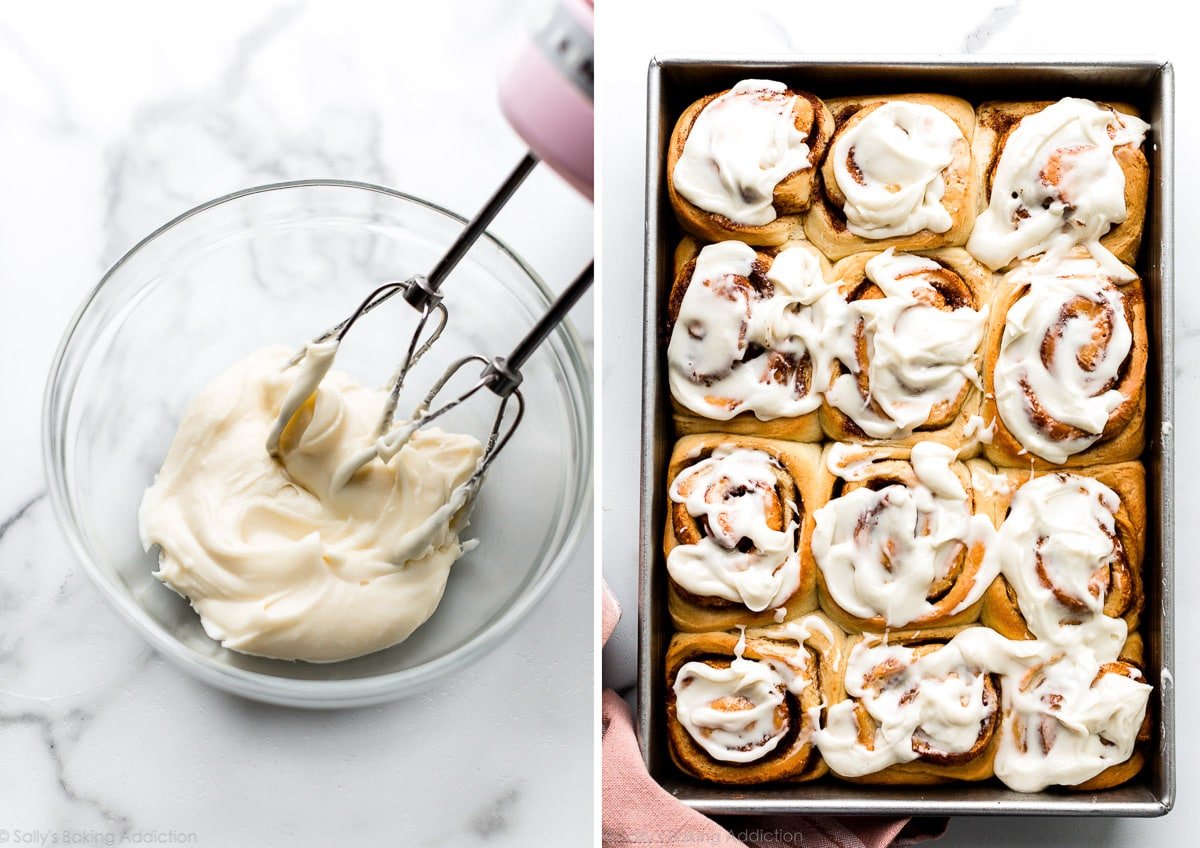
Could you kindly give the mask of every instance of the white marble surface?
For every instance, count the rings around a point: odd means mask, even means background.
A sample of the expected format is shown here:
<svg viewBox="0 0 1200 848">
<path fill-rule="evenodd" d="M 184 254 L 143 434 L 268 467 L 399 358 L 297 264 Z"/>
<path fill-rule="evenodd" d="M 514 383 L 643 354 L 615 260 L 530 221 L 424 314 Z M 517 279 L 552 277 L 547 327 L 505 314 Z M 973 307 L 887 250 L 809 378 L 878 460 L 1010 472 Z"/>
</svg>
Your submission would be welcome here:
<svg viewBox="0 0 1200 848">
<path fill-rule="evenodd" d="M 426 846 L 586 844 L 592 832 L 592 579 L 590 534 L 561 582 L 512 639 L 457 679 L 395 704 L 362 710 L 318 713 L 269 708 L 226 695 L 183 676 L 148 649 L 105 605 L 67 549 L 45 498 L 40 456 L 40 406 L 45 373 L 65 322 L 107 266 L 149 230 L 196 203 L 251 184 L 307 177 L 358 179 L 396 187 L 464 213 L 472 213 L 523 152 L 493 98 L 494 68 L 536 4 L 315 2 L 144 3 L 7 3 L 0 15 L 0 297 L 4 408 L 0 460 L 0 843 L 119 844 L 122 834 L 147 844 L 250 845 L 400 844 Z M 543 167 L 493 226 L 554 285 L 566 283 L 592 254 L 592 208 Z M 591 301 L 575 313 L 576 326 L 591 340 Z"/>
<path fill-rule="evenodd" d="M 963 0 L 916 3 L 874 2 L 819 4 L 749 0 L 738 5 L 712 0 L 648 0 L 635 4 L 609 4 L 598 31 L 598 127 L 602 163 L 601 223 L 602 301 L 601 341 L 603 573 L 627 612 L 603 657 L 604 683 L 621 688 L 631 686 L 635 676 L 638 454 L 640 374 L 646 65 L 655 53 L 764 54 L 903 53 L 931 57 L 968 53 L 1001 54 L 1155 55 L 1173 60 L 1177 77 L 1177 206 L 1176 441 L 1186 447 L 1197 435 L 1200 338 L 1200 301 L 1188 271 L 1200 258 L 1200 245 L 1186 234 L 1196 231 L 1200 206 L 1191 194 L 1200 188 L 1196 159 L 1188 153 L 1200 138 L 1200 124 L 1193 108 L 1198 96 L 1194 46 L 1173 5 L 1165 2 L 1064 4 Z M 1168 817 L 1151 821 L 1124 820 L 962 819 L 955 821 L 943 845 L 1194 844 L 1200 810 L 1190 799 L 1200 784 L 1200 768 L 1189 755 L 1200 741 L 1192 724 L 1200 659 L 1181 635 L 1177 659 L 1178 805 Z M 1190 554 L 1200 540 L 1200 526 L 1189 518 L 1200 508 L 1200 495 L 1188 483 L 1200 469 L 1200 454 L 1185 447 L 1178 452 L 1176 609 L 1183 628 L 1200 602 L 1200 573 L 1191 567 Z"/>
</svg>

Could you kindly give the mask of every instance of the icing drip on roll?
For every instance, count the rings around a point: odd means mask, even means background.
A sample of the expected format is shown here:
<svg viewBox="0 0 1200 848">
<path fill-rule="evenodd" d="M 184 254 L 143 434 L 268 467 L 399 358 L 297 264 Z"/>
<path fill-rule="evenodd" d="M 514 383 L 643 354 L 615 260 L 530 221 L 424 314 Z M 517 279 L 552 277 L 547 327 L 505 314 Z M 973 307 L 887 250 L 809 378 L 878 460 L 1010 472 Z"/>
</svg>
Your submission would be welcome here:
<svg viewBox="0 0 1200 848">
<path fill-rule="evenodd" d="M 1005 708 L 1008 716 L 994 765 L 997 776 L 1016 791 L 1037 792 L 1051 785 L 1073 785 L 1088 780 L 1109 767 L 1127 761 L 1132 754 L 1145 714 L 1151 689 L 1137 669 L 1125 663 L 1109 662 L 1097 669 L 1092 658 L 1060 655 L 1005 683 Z"/>
<path fill-rule="evenodd" d="M 1067 649 L 1081 644 L 1106 659 L 1116 659 L 1128 634 L 1125 620 L 1104 615 L 1105 594 L 1111 568 L 1123 552 L 1116 532 L 1115 515 L 1120 507 L 1120 497 L 1111 489 L 1093 478 L 1070 474 L 1056 474 L 1039 477 L 1023 485 L 1013 497 L 1011 509 L 998 534 L 993 558 L 1018 597 L 1018 605 L 1031 633 L 1039 639 L 1050 640 Z"/>
<path fill-rule="evenodd" d="M 996 777 L 1016 791 L 1035 792 L 1052 785 L 1076 785 L 1131 757 L 1144 716 L 1150 690 L 1135 667 L 1096 655 L 1081 645 L 1068 655 L 1052 640 L 1012 641 L 985 627 L 971 627 L 931 652 L 864 641 L 853 648 L 846 666 L 846 692 L 851 698 L 828 707 L 825 727 L 819 727 L 820 709 L 811 709 L 808 714 L 818 726 L 813 738 L 829 766 L 840 776 L 857 777 L 921 757 L 950 764 L 978 754 L 987 745 L 991 716 L 985 673 L 1001 675 L 1002 718 L 994 765 Z M 874 728 L 864 741 L 863 725 Z"/>
<path fill-rule="evenodd" d="M 1045 252 L 1058 259 L 1076 244 L 1085 244 L 1111 275 L 1120 278 L 1128 272 L 1099 241 L 1113 225 L 1125 221 L 1124 174 L 1112 151 L 1119 145 L 1140 145 L 1150 126 L 1138 118 L 1101 107 L 1089 100 L 1067 97 L 1033 115 L 1024 117 L 1004 142 L 1004 148 L 995 167 L 989 206 L 977 219 L 966 249 L 994 270 L 1014 260 Z"/>
<path fill-rule="evenodd" d="M 935 407 L 955 402 L 968 382 L 978 384 L 976 357 L 988 311 L 986 306 L 977 311 L 968 305 L 953 305 L 936 285 L 938 275 L 953 274 L 931 259 L 907 254 L 896 254 L 891 248 L 866 263 L 866 276 L 885 296 L 850 301 L 844 325 L 851 332 L 840 333 L 837 356 L 850 370 L 836 378 L 826 394 L 830 404 L 851 418 L 868 437 L 880 439 L 906 434 L 926 423 Z M 955 308 L 943 309 L 934 304 L 940 301 Z"/>
<path fill-rule="evenodd" d="M 965 559 L 979 556 L 994 532 L 986 516 L 972 514 L 964 485 L 951 468 L 954 450 L 933 442 L 921 442 L 913 448 L 911 466 L 916 478 L 913 486 L 897 481 L 879 488 L 857 487 L 816 510 L 812 549 L 827 590 L 840 607 L 860 619 L 882 617 L 888 626 L 899 627 L 939 613 L 952 616 L 979 600 L 998 572 L 999 564 L 989 560 L 974 574 L 961 574 Z M 973 581 L 952 608 L 940 611 L 929 598 L 935 590 L 945 594 L 958 579 Z M 871 473 L 858 462 L 849 464 L 847 479 L 864 479 Z"/>
<path fill-rule="evenodd" d="M 815 732 L 813 737 L 824 759 L 837 774 L 846 777 L 858 777 L 925 756 L 936 761 L 955 763 L 980 751 L 992 733 L 999 707 L 997 690 L 987 676 L 986 667 L 960 651 L 957 638 L 944 646 L 923 650 L 870 642 L 859 643 L 851 652 L 846 666 L 845 687 L 850 698 L 828 707 L 826 725 Z M 861 738 L 863 726 L 874 728 L 865 744 Z"/>
<path fill-rule="evenodd" d="M 755 612 L 782 605 L 796 592 L 800 582 L 800 563 L 796 548 L 796 505 L 778 492 L 782 467 L 773 457 L 761 451 L 726 445 L 717 448 L 711 455 L 682 471 L 671 484 L 670 500 L 684 505 L 689 515 L 700 520 L 706 534 L 697 543 L 677 545 L 668 555 L 667 566 L 671 578 L 686 591 L 702 597 L 714 597 L 742 604 Z"/>
<path fill-rule="evenodd" d="M 744 763 L 760 759 L 774 749 L 787 732 L 787 713 L 784 704 L 786 687 L 782 676 L 767 664 L 742 658 L 740 654 L 726 667 L 715 667 L 700 661 L 689 662 L 681 668 L 674 685 L 678 719 L 697 743 L 714 759 L 729 762 Z"/>
<path fill-rule="evenodd" d="M 811 250 L 792 246 L 778 254 L 755 286 L 751 281 L 757 258 L 755 250 L 735 240 L 706 246 L 698 254 L 693 275 L 681 302 L 668 349 L 669 379 L 673 396 L 690 411 L 723 421 L 750 410 L 762 421 L 811 413 L 821 402 L 818 387 L 828 381 L 829 363 L 821 353 L 821 337 L 825 323 L 819 303 L 832 286 L 823 277 L 820 263 Z"/>
<path fill-rule="evenodd" d="M 1128 399 L 1116 386 L 1123 366 L 1132 349 L 1133 334 L 1126 317 L 1123 293 L 1105 279 L 1098 263 L 1090 257 L 1063 259 L 1049 274 L 1038 263 L 1031 272 L 1027 292 L 1008 309 L 1001 347 L 994 368 L 994 392 L 1000 419 L 1025 449 L 1052 463 L 1061 463 L 1095 443 L 1102 435 L 1111 413 Z"/>
<path fill-rule="evenodd" d="M 944 112 L 932 106 L 902 101 L 892 101 L 879 106 L 843 132 L 833 148 L 833 174 L 845 202 L 842 206 L 850 232 L 865 238 L 879 239 L 916 234 L 924 229 L 939 234 L 951 229 L 951 214 L 941 204 L 946 187 L 942 172 L 953 162 L 955 144 L 966 143 L 962 131 Z"/>
<path fill-rule="evenodd" d="M 734 650 L 734 657 L 727 663 L 692 660 L 679 667 L 673 686 L 677 718 L 697 744 L 716 760 L 734 763 L 749 763 L 761 759 L 774 750 L 787 735 L 792 724 L 801 721 L 787 701 L 788 694 L 799 695 L 804 688 L 815 683 L 808 671 L 812 659 L 804 645 L 813 634 L 821 635 L 832 646 L 836 640 L 827 624 L 816 616 L 808 616 L 799 620 L 757 631 L 758 635 L 779 643 L 796 642 L 794 653 L 755 659 L 746 658 L 747 637 L 744 627 Z"/>
<path fill-rule="evenodd" d="M 673 172 L 673 183 L 676 191 L 694 205 L 706 211 L 721 215 L 738 224 L 757 226 L 768 224 L 777 218 L 772 197 L 776 186 L 792 173 L 812 167 L 807 135 L 796 128 L 796 108 L 800 98 L 778 82 L 762 80 L 744 80 L 706 105 L 693 123 Z"/>
</svg>

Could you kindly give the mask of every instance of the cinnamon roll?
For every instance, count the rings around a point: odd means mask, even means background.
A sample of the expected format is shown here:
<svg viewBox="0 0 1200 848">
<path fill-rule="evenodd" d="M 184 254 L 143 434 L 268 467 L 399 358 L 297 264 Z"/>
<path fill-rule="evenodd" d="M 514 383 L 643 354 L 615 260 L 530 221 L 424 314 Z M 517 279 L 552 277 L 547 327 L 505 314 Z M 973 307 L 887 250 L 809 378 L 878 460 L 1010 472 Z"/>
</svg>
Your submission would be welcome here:
<svg viewBox="0 0 1200 848">
<path fill-rule="evenodd" d="M 832 288 L 829 262 L 806 242 L 790 242 L 776 253 L 761 252 L 734 240 L 702 247 L 689 237 L 676 250 L 676 274 L 668 305 L 668 373 L 677 430 L 681 433 L 721 431 L 786 438 L 798 441 L 820 441 L 821 431 L 817 411 L 830 370 L 828 359 L 820 354 L 825 296 Z"/>
<path fill-rule="evenodd" d="M 977 184 L 971 160 L 971 142 L 975 128 L 975 112 L 969 103 L 959 98 L 929 93 L 891 96 L 839 98 L 827 101 L 836 126 L 821 172 L 822 189 L 804 220 L 805 235 L 833 260 L 859 251 L 892 247 L 909 250 L 964 245 L 975 219 Z"/>
<path fill-rule="evenodd" d="M 957 447 L 966 440 L 964 428 L 979 406 L 977 359 L 988 311 L 991 276 L 960 248 L 946 248 L 919 254 L 898 253 L 890 249 L 881 253 L 856 254 L 835 264 L 833 273 L 846 304 L 833 365 L 833 375 L 819 413 L 825 434 L 834 441 L 884 440 L 892 444 L 909 444 L 932 439 Z"/>
<path fill-rule="evenodd" d="M 1114 274 L 1121 272 L 1119 262 L 1133 263 L 1142 234 L 1149 178 L 1148 163 L 1140 147 L 1149 128 L 1129 106 L 1098 103 L 1078 98 L 1065 98 L 1056 102 L 990 102 L 979 106 L 974 140 L 974 155 L 981 191 L 981 210 L 966 248 L 991 269 L 1001 269 L 1016 259 L 1043 253 L 1063 255 L 1074 245 L 1083 244 Z"/>
<path fill-rule="evenodd" d="M 831 476 L 823 470 L 818 446 L 744 436 L 708 434 L 683 437 L 676 445 L 669 465 L 668 508 L 665 547 L 669 584 L 669 608 L 676 629 L 695 632 L 728 628 L 740 624 L 765 624 L 794 617 L 816 608 L 814 569 L 810 544 L 814 512 L 826 499 Z"/>
<path fill-rule="evenodd" d="M 670 200 L 683 229 L 707 241 L 737 239 L 751 245 L 780 245 L 800 228 L 799 214 L 810 206 L 814 175 L 832 132 L 833 120 L 824 102 L 809 93 L 793 91 L 779 81 L 744 80 L 728 90 L 699 99 L 684 111 L 671 134 L 667 157 L 667 186 Z"/>
<path fill-rule="evenodd" d="M 666 657 L 668 735 L 672 759 L 685 772 L 703 780 L 727 784 L 809 780 L 827 772 L 811 738 L 814 724 L 825 704 L 841 698 L 839 668 L 843 639 L 841 633 L 816 614 L 765 629 L 674 635 Z"/>
<path fill-rule="evenodd" d="M 928 784 L 953 779 L 975 781 L 991 777 L 999 733 L 1001 695 L 999 679 L 971 652 L 961 650 L 960 640 L 934 631 L 898 643 L 879 636 L 850 637 L 843 670 L 846 699 L 828 706 L 825 723 L 813 735 L 829 768 L 840 777 L 857 782 L 895 784 Z M 968 628 L 963 634 L 984 628 Z"/>
<path fill-rule="evenodd" d="M 984 594 L 998 572 L 994 560 L 984 559 L 994 529 L 986 505 L 977 501 L 970 473 L 948 447 L 927 441 L 906 452 L 831 446 L 826 449 L 825 462 L 839 478 L 827 503 L 816 511 L 812 542 L 821 608 L 846 631 L 880 631 L 963 625 L 977 620 Z"/>
<path fill-rule="evenodd" d="M 1098 665 L 1066 653 L 1036 663 L 1022 674 L 1004 680 L 1003 743 L 998 747 L 994 765 L 996 774 L 1007 786 L 1021 792 L 1037 792 L 1054 785 L 1089 791 L 1117 786 L 1135 776 L 1144 764 L 1144 755 L 1137 745 L 1150 741 L 1148 701 L 1151 690 L 1138 667 L 1122 660 Z"/>
<path fill-rule="evenodd" d="M 999 528 L 992 552 L 1002 576 L 986 592 L 981 621 L 1008 638 L 1054 640 L 1084 645 L 1104 656 L 1140 663 L 1143 650 L 1137 624 L 1145 601 L 1141 576 L 1146 524 L 1144 469 L 1140 463 L 1132 462 L 1029 477 L 1028 471 L 1003 470 L 980 492 Z"/>
<path fill-rule="evenodd" d="M 1095 258 L 1080 249 L 1054 263 L 1041 258 L 1020 263 L 1001 281 L 984 345 L 984 398 L 982 419 L 996 424 L 992 442 L 983 449 L 988 459 L 998 465 L 1043 468 L 1119 462 L 1136 458 L 1144 448 L 1145 382 L 1148 345 L 1143 291 L 1135 275 L 1130 283 L 1118 285 Z"/>
</svg>

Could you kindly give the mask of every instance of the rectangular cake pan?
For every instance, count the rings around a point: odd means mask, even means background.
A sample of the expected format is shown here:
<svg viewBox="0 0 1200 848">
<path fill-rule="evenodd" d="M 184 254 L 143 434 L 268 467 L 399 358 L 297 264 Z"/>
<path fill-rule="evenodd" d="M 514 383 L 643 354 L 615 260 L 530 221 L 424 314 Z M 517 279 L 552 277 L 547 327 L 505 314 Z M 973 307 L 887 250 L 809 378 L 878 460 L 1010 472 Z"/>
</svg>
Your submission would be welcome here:
<svg viewBox="0 0 1200 848">
<path fill-rule="evenodd" d="M 1066 815 L 1159 816 L 1171 810 L 1175 789 L 1172 597 L 1173 559 L 1173 72 L 1170 63 L 1156 58 L 1110 61 L 1029 59 L 914 62 L 892 57 L 753 60 L 734 58 L 666 57 L 653 59 L 649 69 L 645 279 L 643 445 L 641 477 L 639 669 L 639 737 L 650 773 L 665 789 L 690 806 L 709 814 L 798 813 L 972 815 Z M 1146 678 L 1154 687 L 1150 705 L 1153 733 L 1144 770 L 1127 785 L 1099 792 L 1048 791 L 1036 794 L 1015 793 L 994 781 L 927 787 L 860 786 L 828 778 L 809 784 L 733 787 L 706 784 L 684 775 L 671 763 L 665 731 L 666 688 L 663 661 L 671 630 L 667 609 L 667 579 L 662 547 L 667 464 L 673 438 L 667 382 L 662 308 L 671 282 L 673 250 L 681 236 L 665 192 L 665 152 L 674 121 L 698 97 L 727 88 L 742 78 L 778 79 L 823 97 L 927 91 L 961 96 L 975 104 L 992 99 L 1058 99 L 1067 95 L 1132 103 L 1153 126 L 1144 148 L 1152 170 L 1146 225 L 1138 266 L 1145 286 L 1151 347 L 1146 384 L 1148 395 L 1146 465 L 1147 472 L 1148 532 L 1144 570 Z"/>
</svg>

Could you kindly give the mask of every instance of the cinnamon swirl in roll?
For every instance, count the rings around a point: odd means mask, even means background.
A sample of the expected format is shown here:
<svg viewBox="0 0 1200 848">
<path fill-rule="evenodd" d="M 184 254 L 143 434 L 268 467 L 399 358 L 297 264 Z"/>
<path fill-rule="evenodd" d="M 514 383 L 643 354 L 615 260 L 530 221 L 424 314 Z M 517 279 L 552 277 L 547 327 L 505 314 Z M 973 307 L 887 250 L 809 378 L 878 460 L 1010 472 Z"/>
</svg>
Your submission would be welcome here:
<svg viewBox="0 0 1200 848">
<path fill-rule="evenodd" d="M 825 295 L 832 290 L 829 262 L 806 242 L 790 242 L 777 252 L 757 251 L 741 242 L 729 241 L 702 247 L 689 237 L 676 250 L 676 274 L 667 309 L 670 340 L 667 352 L 669 380 L 677 430 L 681 433 L 721 431 L 785 438 L 798 441 L 820 441 L 821 431 L 817 410 L 821 401 L 820 388 L 829 380 L 829 362 L 821 352 Z"/>
<path fill-rule="evenodd" d="M 667 695 L 667 726 L 671 756 L 681 770 L 703 780 L 726 784 L 750 784 L 774 781 L 798 781 L 816 778 L 828 771 L 813 744 L 812 732 L 825 704 L 842 698 L 839 671 L 843 641 L 841 633 L 816 614 L 769 628 L 734 631 L 674 635 L 666 657 Z"/>
<path fill-rule="evenodd" d="M 895 631 L 963 625 L 977 620 L 985 592 L 996 577 L 997 565 L 984 557 L 994 531 L 986 504 L 978 502 L 967 466 L 956 461 L 952 448 L 926 441 L 910 450 L 867 449 L 833 445 L 826 449 L 825 462 L 837 478 L 830 500 L 816 511 L 812 542 L 821 608 L 846 631 Z"/>
<path fill-rule="evenodd" d="M 1002 575 L 987 591 L 981 617 L 985 624 L 1011 639 L 1050 639 L 1086 645 L 1104 656 L 1140 663 L 1143 645 L 1137 628 L 1145 599 L 1141 577 L 1146 525 L 1144 469 L 1140 463 L 1132 462 L 1031 476 L 1027 471 L 1007 470 L 994 475 L 981 493 L 999 529 L 991 554 Z"/>
<path fill-rule="evenodd" d="M 837 776 L 857 782 L 889 784 L 929 784 L 953 779 L 975 781 L 991 777 L 999 735 L 1001 696 L 999 678 L 972 652 L 962 650 L 960 640 L 934 630 L 900 642 L 873 635 L 849 638 L 842 672 L 846 698 L 827 707 L 825 724 L 814 735 L 824 760 Z M 984 628 L 969 628 L 965 633 Z"/>
<path fill-rule="evenodd" d="M 845 305 L 832 376 L 819 416 L 826 436 L 837 441 L 883 440 L 890 444 L 909 445 L 930 439 L 958 447 L 967 441 L 965 429 L 979 402 L 977 361 L 987 315 L 991 281 L 990 274 L 959 247 L 914 254 L 894 252 L 856 254 L 836 264 L 833 273 Z"/>
<path fill-rule="evenodd" d="M 826 499 L 831 478 L 821 465 L 820 448 L 811 445 L 735 435 L 707 434 L 686 436 L 675 445 L 668 471 L 668 518 L 665 543 L 671 617 L 677 629 L 694 632 L 724 629 L 740 624 L 764 624 L 791 618 L 816 608 L 811 543 L 813 513 Z"/>
<path fill-rule="evenodd" d="M 864 250 L 889 248 L 911 250 L 965 245 L 976 212 L 976 178 L 971 159 L 971 142 L 975 128 L 975 112 L 969 103 L 959 98 L 931 93 L 889 96 L 840 98 L 827 101 L 836 126 L 821 172 L 822 188 L 803 222 L 806 236 L 833 260 Z"/>
<path fill-rule="evenodd" d="M 1045 468 L 1121 462 L 1136 458 L 1144 447 L 1145 381 L 1148 346 L 1144 299 L 1141 284 L 1128 268 L 1132 281 L 1120 286 L 1096 259 L 1080 249 L 1053 263 L 1041 258 L 1020 263 L 1000 282 L 984 345 L 984 398 L 982 418 L 995 427 L 992 442 L 983 448 L 988 459 L 997 465 Z"/>
<path fill-rule="evenodd" d="M 1120 262 L 1133 263 L 1141 240 L 1150 171 L 1141 146 L 1149 127 L 1129 106 L 1068 97 L 1056 102 L 992 102 L 979 106 L 974 137 L 974 155 L 981 191 L 981 209 L 966 248 L 989 267 L 1000 270 L 1016 259 L 1044 253 L 1060 256 L 1082 243 L 1114 275 L 1121 272 Z"/>
<path fill-rule="evenodd" d="M 684 230 L 707 241 L 737 239 L 751 245 L 780 245 L 800 229 L 799 214 L 811 205 L 814 177 L 832 132 L 833 120 L 826 105 L 814 95 L 792 90 L 778 81 L 743 79 L 731 89 L 701 98 L 683 111 L 670 138 L 667 157 L 667 184 L 670 201 Z"/>
</svg>

